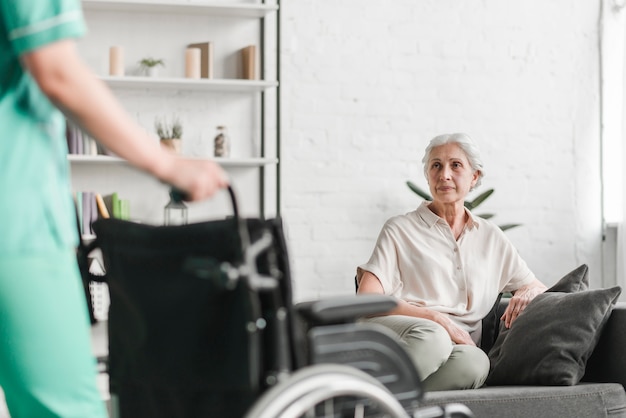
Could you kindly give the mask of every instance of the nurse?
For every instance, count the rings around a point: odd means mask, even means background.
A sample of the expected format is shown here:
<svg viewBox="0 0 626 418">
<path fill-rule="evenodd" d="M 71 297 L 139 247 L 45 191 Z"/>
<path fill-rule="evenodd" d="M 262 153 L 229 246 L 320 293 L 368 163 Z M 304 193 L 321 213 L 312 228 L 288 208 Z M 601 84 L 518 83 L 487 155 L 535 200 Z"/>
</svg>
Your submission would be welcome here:
<svg viewBox="0 0 626 418">
<path fill-rule="evenodd" d="M 140 169 L 186 192 L 191 200 L 205 199 L 227 184 L 226 176 L 219 166 L 207 161 L 187 160 L 163 150 L 124 111 L 108 89 L 81 60 L 76 51 L 75 39 L 84 34 L 85 26 L 79 0 L 0 0 L 0 190 L 3 194 L 0 198 L 0 382 L 12 417 L 105 418 L 107 414 L 96 386 L 96 366 L 91 350 L 88 315 L 76 259 L 77 232 L 69 176 L 64 120 L 68 117 L 109 149 Z"/>
</svg>

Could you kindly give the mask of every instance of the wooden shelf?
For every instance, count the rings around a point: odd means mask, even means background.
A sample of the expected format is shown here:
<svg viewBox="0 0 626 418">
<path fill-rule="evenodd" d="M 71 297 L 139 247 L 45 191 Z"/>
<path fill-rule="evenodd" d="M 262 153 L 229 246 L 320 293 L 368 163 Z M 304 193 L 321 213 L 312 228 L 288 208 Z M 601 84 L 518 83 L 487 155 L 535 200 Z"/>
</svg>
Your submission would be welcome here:
<svg viewBox="0 0 626 418">
<path fill-rule="evenodd" d="M 267 165 L 273 165 L 278 163 L 278 158 L 264 158 L 258 157 L 256 158 L 206 158 L 207 160 L 214 161 L 224 167 L 231 167 L 235 168 L 240 167 L 259 167 Z M 129 165 L 124 159 L 103 155 L 97 155 L 93 156 L 89 155 L 68 155 L 68 160 L 74 164 L 118 164 Z"/>
<path fill-rule="evenodd" d="M 184 2 L 172 0 L 153 0 L 149 1 L 135 0 L 82 0 L 83 10 L 92 11 L 115 11 L 130 12 L 153 13 L 177 13 L 229 17 L 252 18 L 261 18 L 277 10 L 279 6 L 268 4 L 230 3 L 219 2 L 193 1 Z"/>
<path fill-rule="evenodd" d="M 180 90 L 203 91 L 228 92 L 258 92 L 278 86 L 278 82 L 274 81 L 234 79 L 198 79 L 176 78 L 154 77 L 128 76 L 117 77 L 113 76 L 104 76 L 100 78 L 107 83 L 111 88 L 136 89 Z"/>
</svg>

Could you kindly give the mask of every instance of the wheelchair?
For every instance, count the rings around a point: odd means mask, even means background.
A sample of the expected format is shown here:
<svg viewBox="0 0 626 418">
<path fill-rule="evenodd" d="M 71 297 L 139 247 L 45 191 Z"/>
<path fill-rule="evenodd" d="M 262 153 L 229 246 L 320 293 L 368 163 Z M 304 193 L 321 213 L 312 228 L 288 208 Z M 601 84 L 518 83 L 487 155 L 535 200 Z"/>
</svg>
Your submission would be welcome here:
<svg viewBox="0 0 626 418">
<path fill-rule="evenodd" d="M 374 324 L 359 323 L 358 318 L 385 312 L 396 306 L 393 299 L 380 295 L 344 296 L 293 305 L 288 255 L 281 220 L 244 219 L 239 216 L 234 192 L 229 189 L 234 215 L 223 219 L 178 226 L 152 226 L 115 219 L 101 219 L 92 224 L 97 238 L 86 248 L 85 256 L 97 248 L 101 250 L 106 274 L 85 279 L 107 283 L 110 296 L 108 323 L 109 348 L 108 369 L 113 418 L 182 418 L 395 417 L 401 418 L 472 417 L 471 411 L 461 404 L 419 408 L 422 393 L 419 376 L 409 357 L 388 329 Z"/>
</svg>

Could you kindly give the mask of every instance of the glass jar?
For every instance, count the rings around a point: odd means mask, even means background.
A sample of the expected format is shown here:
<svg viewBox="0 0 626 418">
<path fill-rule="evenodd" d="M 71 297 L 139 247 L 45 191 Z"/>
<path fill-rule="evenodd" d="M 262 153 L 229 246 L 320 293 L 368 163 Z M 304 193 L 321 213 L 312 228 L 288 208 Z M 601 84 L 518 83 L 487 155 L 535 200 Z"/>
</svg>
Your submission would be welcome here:
<svg viewBox="0 0 626 418">
<path fill-rule="evenodd" d="M 188 223 L 188 214 L 187 207 L 180 197 L 175 195 L 174 192 L 170 191 L 170 200 L 164 209 L 164 223 L 166 226 L 175 225 L 184 225 Z"/>
<path fill-rule="evenodd" d="M 214 157 L 230 157 L 230 139 L 227 133 L 227 130 L 225 126 L 217 126 L 217 134 L 214 139 Z"/>
</svg>

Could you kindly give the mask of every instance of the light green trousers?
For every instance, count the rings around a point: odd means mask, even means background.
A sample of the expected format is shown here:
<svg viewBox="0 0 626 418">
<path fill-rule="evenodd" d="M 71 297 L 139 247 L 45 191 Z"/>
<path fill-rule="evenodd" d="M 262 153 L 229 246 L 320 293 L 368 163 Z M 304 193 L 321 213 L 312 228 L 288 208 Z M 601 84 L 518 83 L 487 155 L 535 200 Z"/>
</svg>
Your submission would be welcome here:
<svg viewBox="0 0 626 418">
<path fill-rule="evenodd" d="M 45 418 L 52 417 L 75 418 L 103 418 L 107 416 L 105 407 L 96 385 L 96 364 L 92 351 L 90 336 L 90 327 L 84 294 L 74 251 L 69 250 L 45 255 L 17 256 L 0 255 L 0 382 L 4 391 L 11 418 Z"/>
<path fill-rule="evenodd" d="M 432 321 L 420 318 L 397 315 L 391 315 L 365 319 L 364 321 L 380 324 L 390 329 L 399 336 L 399 342 L 406 350 L 413 361 L 420 377 L 425 391 L 435 391 L 478 388 L 482 386 L 487 377 L 489 370 L 489 358 L 480 348 L 474 346 L 454 344 L 443 327 Z"/>
</svg>

